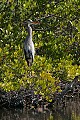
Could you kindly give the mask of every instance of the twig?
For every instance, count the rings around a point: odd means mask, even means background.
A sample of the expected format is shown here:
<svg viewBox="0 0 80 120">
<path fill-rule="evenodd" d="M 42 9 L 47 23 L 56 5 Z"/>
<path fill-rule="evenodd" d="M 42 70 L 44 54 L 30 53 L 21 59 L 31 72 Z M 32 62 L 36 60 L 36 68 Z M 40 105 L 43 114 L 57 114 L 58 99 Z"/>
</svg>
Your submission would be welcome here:
<svg viewBox="0 0 80 120">
<path fill-rule="evenodd" d="M 42 17 L 38 19 L 36 19 L 37 21 L 42 20 L 46 18 L 49 18 L 54 16 L 56 15 L 52 14 L 50 15 L 49 15 Z"/>
</svg>

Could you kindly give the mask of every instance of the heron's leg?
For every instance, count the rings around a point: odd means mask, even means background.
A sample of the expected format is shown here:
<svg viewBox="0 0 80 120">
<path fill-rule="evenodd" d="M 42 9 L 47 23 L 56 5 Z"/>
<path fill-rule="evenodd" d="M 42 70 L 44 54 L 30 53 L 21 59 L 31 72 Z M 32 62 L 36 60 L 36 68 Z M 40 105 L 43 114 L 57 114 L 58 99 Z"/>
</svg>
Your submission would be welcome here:
<svg viewBox="0 0 80 120">
<path fill-rule="evenodd" d="M 32 77 L 32 71 L 30 66 L 30 77 Z"/>
</svg>

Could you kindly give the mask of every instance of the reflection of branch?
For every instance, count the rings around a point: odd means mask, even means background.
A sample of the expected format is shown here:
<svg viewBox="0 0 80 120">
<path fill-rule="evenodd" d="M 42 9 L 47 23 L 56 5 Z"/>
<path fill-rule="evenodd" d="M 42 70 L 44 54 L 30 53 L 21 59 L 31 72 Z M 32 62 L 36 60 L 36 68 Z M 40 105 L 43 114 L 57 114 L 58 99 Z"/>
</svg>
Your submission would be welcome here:
<svg viewBox="0 0 80 120">
<path fill-rule="evenodd" d="M 57 109 L 58 116 L 59 115 L 63 118 L 61 119 L 69 120 L 67 119 L 71 118 L 71 114 L 72 116 L 71 112 L 72 113 L 70 109 L 69 109 L 67 114 L 67 110 L 64 110 L 62 111 L 61 109 Z M 65 113 L 63 112 L 65 111 Z"/>
</svg>

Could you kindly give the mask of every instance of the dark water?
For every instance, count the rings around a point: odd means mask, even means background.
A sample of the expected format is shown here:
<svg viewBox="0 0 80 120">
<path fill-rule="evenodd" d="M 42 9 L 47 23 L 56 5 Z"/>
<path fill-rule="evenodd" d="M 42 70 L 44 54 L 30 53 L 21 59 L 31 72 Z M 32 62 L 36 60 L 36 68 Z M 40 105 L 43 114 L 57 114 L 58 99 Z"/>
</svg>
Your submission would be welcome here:
<svg viewBox="0 0 80 120">
<path fill-rule="evenodd" d="M 78 101 L 74 101 L 76 102 L 69 102 L 67 103 L 67 107 L 61 108 L 59 107 L 58 109 L 58 106 L 56 111 L 49 110 L 47 109 L 43 111 L 43 109 L 41 108 L 37 109 L 36 112 L 35 112 L 31 110 L 23 108 L 25 109 L 5 109 L 7 108 L 1 109 L 0 107 L 0 120 L 80 120 L 80 102 Z"/>
</svg>

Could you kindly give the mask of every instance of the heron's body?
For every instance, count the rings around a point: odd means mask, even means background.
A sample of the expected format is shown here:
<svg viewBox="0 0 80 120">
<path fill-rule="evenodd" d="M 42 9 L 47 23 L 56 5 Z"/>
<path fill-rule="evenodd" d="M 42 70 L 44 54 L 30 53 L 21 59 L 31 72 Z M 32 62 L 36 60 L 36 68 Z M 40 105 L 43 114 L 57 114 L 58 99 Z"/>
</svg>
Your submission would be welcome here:
<svg viewBox="0 0 80 120">
<path fill-rule="evenodd" d="M 28 23 L 28 35 L 25 40 L 24 43 L 24 50 L 25 58 L 27 62 L 28 66 L 31 66 L 33 62 L 34 58 L 35 51 L 34 44 L 32 40 L 32 29 L 30 25 L 30 23 Z"/>
</svg>

